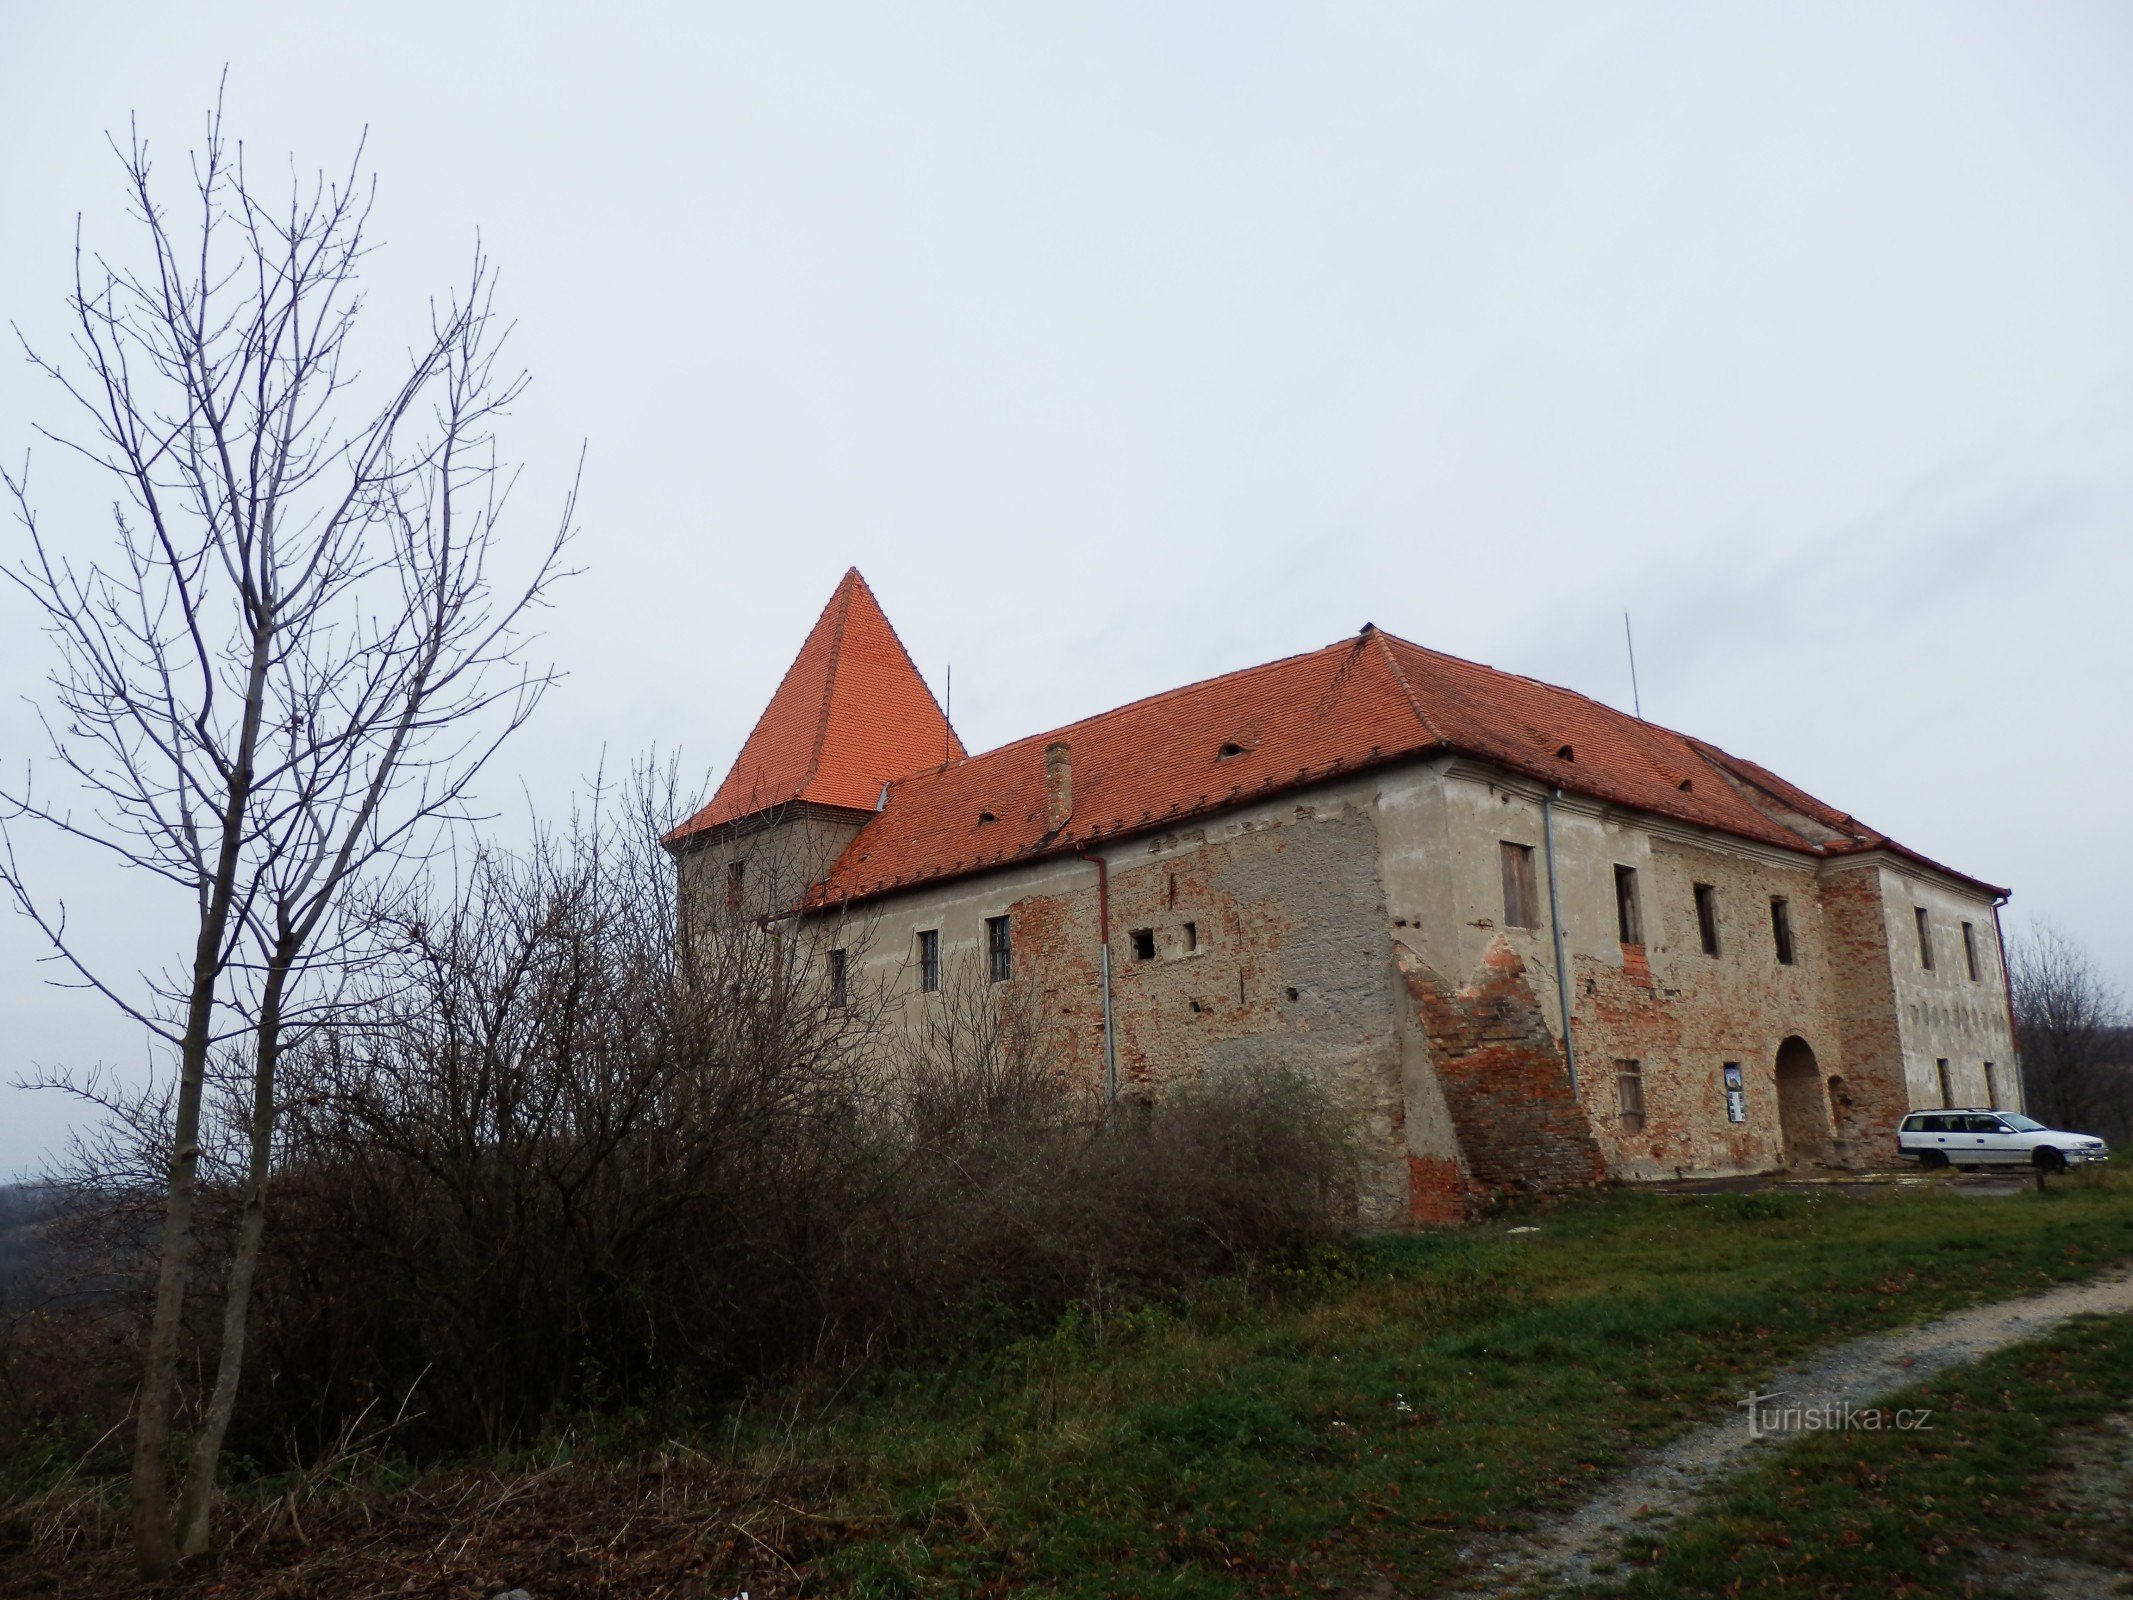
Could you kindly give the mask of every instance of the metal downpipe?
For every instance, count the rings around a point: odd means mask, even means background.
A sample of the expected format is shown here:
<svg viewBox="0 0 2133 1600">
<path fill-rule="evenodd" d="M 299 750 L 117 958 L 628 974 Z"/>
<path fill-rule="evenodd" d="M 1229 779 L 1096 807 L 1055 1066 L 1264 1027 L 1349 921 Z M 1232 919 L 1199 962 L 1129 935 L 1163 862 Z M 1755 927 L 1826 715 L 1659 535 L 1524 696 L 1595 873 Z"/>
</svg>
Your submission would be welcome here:
<svg viewBox="0 0 2133 1600">
<path fill-rule="evenodd" d="M 1117 1092 L 1117 1074 L 1112 1006 L 1111 943 L 1109 936 L 1108 863 L 1101 855 L 1084 850 L 1077 853 L 1079 859 L 1092 863 L 1098 869 L 1100 949 L 1100 971 L 1104 1059 L 1104 1105 L 1107 1117 L 1115 1104 Z"/>
<path fill-rule="evenodd" d="M 1567 966 L 1560 904 L 1553 822 L 1553 801 L 1560 798 L 1562 791 L 1557 789 L 1543 795 L 1542 805 L 1551 927 L 1566 1068 L 1574 1098 L 1578 1096 L 1578 1079 L 1574 1052 L 1570 974 Z"/>
</svg>

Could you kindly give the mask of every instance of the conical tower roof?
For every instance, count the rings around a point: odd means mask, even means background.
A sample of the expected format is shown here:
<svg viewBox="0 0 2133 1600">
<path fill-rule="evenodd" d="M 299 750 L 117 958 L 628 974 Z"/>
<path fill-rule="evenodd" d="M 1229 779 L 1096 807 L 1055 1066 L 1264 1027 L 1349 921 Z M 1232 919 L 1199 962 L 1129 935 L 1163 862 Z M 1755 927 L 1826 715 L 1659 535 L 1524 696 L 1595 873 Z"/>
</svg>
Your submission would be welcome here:
<svg viewBox="0 0 2133 1600">
<path fill-rule="evenodd" d="M 884 784 L 964 758 L 964 749 L 857 568 L 848 569 L 710 803 L 667 837 L 670 842 L 794 801 L 872 813 Z"/>
</svg>

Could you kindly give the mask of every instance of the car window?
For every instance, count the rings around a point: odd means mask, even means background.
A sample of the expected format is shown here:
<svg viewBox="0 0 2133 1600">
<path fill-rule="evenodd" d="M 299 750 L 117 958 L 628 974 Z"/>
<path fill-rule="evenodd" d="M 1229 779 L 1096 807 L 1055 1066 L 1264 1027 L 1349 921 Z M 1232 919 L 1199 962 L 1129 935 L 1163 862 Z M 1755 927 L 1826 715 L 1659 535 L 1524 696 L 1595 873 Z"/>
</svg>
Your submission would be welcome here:
<svg viewBox="0 0 2133 1600">
<path fill-rule="evenodd" d="M 2016 1132 L 2031 1132 L 2046 1131 L 2045 1125 L 2022 1114 L 2005 1114 L 2002 1120 Z"/>
<path fill-rule="evenodd" d="M 1970 1133 L 1999 1133 L 2005 1131 L 1996 1117 L 1985 1115 L 1971 1115 L 1964 1119 Z"/>
<path fill-rule="evenodd" d="M 1938 1133 L 1949 1131 L 1951 1123 L 1955 1120 L 1945 1116 L 1929 1116 L 1922 1119 L 1922 1131 Z"/>
</svg>

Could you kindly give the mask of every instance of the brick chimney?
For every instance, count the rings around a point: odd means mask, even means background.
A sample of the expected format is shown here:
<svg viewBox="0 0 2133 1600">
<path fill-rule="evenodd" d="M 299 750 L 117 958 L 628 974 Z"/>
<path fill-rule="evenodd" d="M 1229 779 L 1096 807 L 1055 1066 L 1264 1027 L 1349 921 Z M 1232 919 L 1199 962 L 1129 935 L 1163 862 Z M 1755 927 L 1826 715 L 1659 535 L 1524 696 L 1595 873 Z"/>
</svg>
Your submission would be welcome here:
<svg viewBox="0 0 2133 1600">
<path fill-rule="evenodd" d="M 1072 814 L 1071 746 L 1065 741 L 1054 741 L 1046 749 L 1046 819 L 1048 832 L 1056 832 L 1065 826 Z"/>
</svg>

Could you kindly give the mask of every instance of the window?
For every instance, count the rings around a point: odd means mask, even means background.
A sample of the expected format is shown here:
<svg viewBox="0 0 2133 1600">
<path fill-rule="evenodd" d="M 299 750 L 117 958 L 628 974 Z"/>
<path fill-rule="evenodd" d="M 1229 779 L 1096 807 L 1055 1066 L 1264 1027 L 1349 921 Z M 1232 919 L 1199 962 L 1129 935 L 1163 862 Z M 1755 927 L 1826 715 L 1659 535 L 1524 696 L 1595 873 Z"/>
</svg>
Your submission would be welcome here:
<svg viewBox="0 0 2133 1600">
<path fill-rule="evenodd" d="M 922 992 L 937 992 L 940 986 L 939 930 L 923 930 L 918 933 L 919 984 Z"/>
<path fill-rule="evenodd" d="M 1644 943 L 1637 889 L 1637 871 L 1630 867 L 1617 864 L 1614 868 L 1615 892 L 1619 939 L 1623 945 L 1640 945 Z"/>
<path fill-rule="evenodd" d="M 1770 902 L 1773 937 L 1777 962 L 1783 965 L 1795 965 L 1795 952 L 1788 900 L 1782 897 L 1773 897 Z"/>
<path fill-rule="evenodd" d="M 1151 961 L 1155 955 L 1155 937 L 1153 929 L 1143 928 L 1130 931 L 1129 938 L 1132 958 L 1137 961 Z"/>
<path fill-rule="evenodd" d="M 1505 841 L 1500 844 L 1505 923 L 1510 926 L 1529 929 L 1539 927 L 1538 899 L 1532 846 Z"/>
<path fill-rule="evenodd" d="M 1010 919 L 1006 914 L 985 919 L 989 979 L 995 983 L 1006 981 L 1012 976 L 1012 940 Z"/>
<path fill-rule="evenodd" d="M 1980 980 L 1980 970 L 1974 924 L 1964 920 L 1961 924 L 1962 942 L 1969 979 L 1974 982 Z"/>
<path fill-rule="evenodd" d="M 726 882 L 726 902 L 728 909 L 738 909 L 742 903 L 746 863 L 742 861 L 731 861 L 728 866 Z"/>
<path fill-rule="evenodd" d="M 1986 1090 L 1986 1104 L 1995 1110 L 2003 1108 L 1995 1063 L 1988 1061 L 1983 1064 L 1983 1073 Z"/>
<path fill-rule="evenodd" d="M 1187 953 L 1191 953 L 1197 950 L 1198 946 L 1197 929 L 1196 923 L 1192 921 L 1186 921 L 1182 927 L 1182 934 L 1183 950 Z"/>
<path fill-rule="evenodd" d="M 1637 1060 L 1617 1060 L 1615 1064 L 1619 1122 L 1624 1132 L 1641 1132 L 1645 1125 L 1645 1117 L 1641 1063 Z"/>
<path fill-rule="evenodd" d="M 828 981 L 830 1006 L 841 1008 L 847 1005 L 848 998 L 847 975 L 847 951 L 839 947 L 828 952 Z"/>
<path fill-rule="evenodd" d="M 1933 945 L 1929 913 L 1925 907 L 1914 907 L 1920 962 L 1923 970 L 1932 971 L 1935 967 Z"/>
<path fill-rule="evenodd" d="M 1715 957 L 1720 953 L 1717 892 L 1712 885 L 1699 883 L 1692 887 L 1702 953 Z"/>
<path fill-rule="evenodd" d="M 1941 1101 L 1944 1107 L 1951 1106 L 1955 1103 L 1952 1089 L 1948 1058 L 1937 1058 L 1936 1071 Z"/>
</svg>

